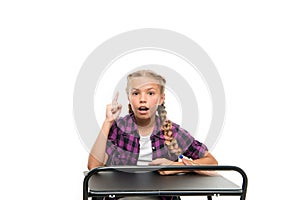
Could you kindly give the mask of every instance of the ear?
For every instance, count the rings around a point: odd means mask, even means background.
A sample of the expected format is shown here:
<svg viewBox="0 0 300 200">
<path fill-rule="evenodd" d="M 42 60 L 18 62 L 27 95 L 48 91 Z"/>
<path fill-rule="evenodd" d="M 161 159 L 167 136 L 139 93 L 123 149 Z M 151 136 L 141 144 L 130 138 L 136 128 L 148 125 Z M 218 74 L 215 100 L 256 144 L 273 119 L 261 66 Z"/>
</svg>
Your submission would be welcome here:
<svg viewBox="0 0 300 200">
<path fill-rule="evenodd" d="M 160 98 L 159 106 L 160 105 L 165 101 L 165 93 L 163 93 Z"/>
</svg>

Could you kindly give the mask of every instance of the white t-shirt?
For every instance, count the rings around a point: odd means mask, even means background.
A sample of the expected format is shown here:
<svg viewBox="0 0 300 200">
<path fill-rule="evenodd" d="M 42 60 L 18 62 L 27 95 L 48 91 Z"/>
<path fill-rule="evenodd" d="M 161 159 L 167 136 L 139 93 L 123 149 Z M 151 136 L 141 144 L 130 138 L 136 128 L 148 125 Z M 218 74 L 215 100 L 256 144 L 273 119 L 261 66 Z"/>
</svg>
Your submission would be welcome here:
<svg viewBox="0 0 300 200">
<path fill-rule="evenodd" d="M 148 165 L 148 163 L 152 161 L 152 146 L 150 136 L 152 135 L 150 134 L 146 136 L 141 136 L 140 134 L 140 142 L 139 140 L 140 146 L 140 150 L 137 165 Z M 158 200 L 161 198 L 154 196 L 155 197 L 149 196 L 144 196 L 138 197 L 134 196 L 132 197 L 124 197 L 119 200 L 127 200 Z"/>
<path fill-rule="evenodd" d="M 139 140 L 140 146 L 140 150 L 137 165 L 148 165 L 148 163 L 152 161 L 152 146 L 150 136 L 152 135 L 150 134 L 146 136 L 141 136 L 140 134 L 140 142 Z"/>
</svg>

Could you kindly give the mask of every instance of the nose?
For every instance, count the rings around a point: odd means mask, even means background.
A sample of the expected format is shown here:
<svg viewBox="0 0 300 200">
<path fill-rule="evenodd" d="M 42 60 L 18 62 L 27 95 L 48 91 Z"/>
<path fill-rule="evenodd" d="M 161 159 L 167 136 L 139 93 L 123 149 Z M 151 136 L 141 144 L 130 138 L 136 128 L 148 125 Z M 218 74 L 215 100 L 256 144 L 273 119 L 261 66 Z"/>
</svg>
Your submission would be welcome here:
<svg viewBox="0 0 300 200">
<path fill-rule="evenodd" d="M 146 103 L 147 102 L 145 93 L 142 93 L 140 97 L 140 101 L 139 99 L 140 103 Z"/>
</svg>

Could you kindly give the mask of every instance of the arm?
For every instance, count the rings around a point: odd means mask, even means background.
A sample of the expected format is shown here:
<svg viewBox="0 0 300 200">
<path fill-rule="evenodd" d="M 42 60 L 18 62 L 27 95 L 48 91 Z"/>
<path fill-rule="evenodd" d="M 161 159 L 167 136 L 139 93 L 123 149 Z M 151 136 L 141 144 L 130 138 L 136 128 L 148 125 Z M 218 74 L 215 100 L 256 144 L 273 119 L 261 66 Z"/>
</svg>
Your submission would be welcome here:
<svg viewBox="0 0 300 200">
<path fill-rule="evenodd" d="M 211 153 L 207 151 L 205 151 L 204 156 L 201 158 L 193 160 L 192 163 L 196 165 L 218 165 L 218 162 L 217 161 Z M 190 161 L 191 160 L 183 159 L 183 162 L 186 166 L 186 164 L 191 163 L 186 161 Z M 185 160 L 186 162 L 184 162 Z"/>
<path fill-rule="evenodd" d="M 183 148 L 184 152 L 181 153 L 193 159 L 195 159 L 191 161 L 186 159 L 182 159 L 182 162 L 174 162 L 170 160 L 164 158 L 160 158 L 156 159 L 149 163 L 149 165 L 217 165 L 218 163 L 216 159 L 209 153 L 207 148 L 206 145 L 193 138 L 188 132 L 177 125 L 173 123 L 172 133 L 177 133 L 175 136 L 179 146 Z M 184 172 L 188 172 L 186 171 L 160 171 L 160 174 L 166 175 L 168 174 L 172 174 Z M 168 139 L 168 137 L 164 136 L 165 139 Z M 186 162 L 183 161 L 185 160 Z"/>
<path fill-rule="evenodd" d="M 114 121 L 120 114 L 122 106 L 117 102 L 118 97 L 118 93 L 117 93 L 112 103 L 112 104 L 107 105 L 106 110 L 106 117 L 105 121 L 104 121 L 100 132 L 93 146 L 89 155 L 88 162 L 88 169 L 90 170 L 96 167 L 103 166 L 107 163 L 108 156 L 106 153 L 106 149 L 107 139 L 111 128 Z"/>
<path fill-rule="evenodd" d="M 107 140 L 108 134 L 113 122 L 106 120 L 105 120 L 103 124 L 102 128 L 93 146 L 89 155 L 88 162 L 88 169 L 90 170 L 96 167 L 103 166 L 104 166 L 108 158 L 108 155 L 105 153 Z"/>
<path fill-rule="evenodd" d="M 200 158 L 201 159 L 191 160 L 193 161 L 186 159 L 182 158 L 182 163 L 185 165 L 218 165 L 218 163 L 216 159 L 214 158 L 212 154 L 207 151 L 206 150 L 204 157 Z M 199 170 L 195 170 L 194 172 L 199 174 L 208 175 L 214 175 L 217 174 L 213 171 L 207 171 Z"/>
<path fill-rule="evenodd" d="M 183 165 L 181 166 L 188 165 L 218 165 L 218 163 L 216 159 L 214 158 L 212 154 L 207 151 L 206 150 L 204 156 L 198 159 L 192 160 L 193 161 L 182 158 L 182 162 L 174 162 L 164 158 L 161 158 L 153 160 L 149 165 Z M 162 175 L 167 175 L 181 173 L 186 172 L 190 172 L 188 171 L 160 171 L 159 173 Z M 206 172 L 200 171 L 195 171 L 196 173 L 201 174 L 206 174 Z"/>
</svg>

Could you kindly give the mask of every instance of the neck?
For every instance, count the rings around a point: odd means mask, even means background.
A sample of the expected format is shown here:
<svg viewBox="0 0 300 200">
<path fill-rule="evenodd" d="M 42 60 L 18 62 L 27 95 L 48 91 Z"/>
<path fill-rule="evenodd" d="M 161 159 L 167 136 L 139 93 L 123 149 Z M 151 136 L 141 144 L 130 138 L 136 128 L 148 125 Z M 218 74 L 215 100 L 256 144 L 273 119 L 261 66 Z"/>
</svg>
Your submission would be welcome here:
<svg viewBox="0 0 300 200">
<path fill-rule="evenodd" d="M 140 119 L 136 118 L 136 122 L 138 127 L 139 134 L 143 136 L 147 135 L 152 133 L 155 123 L 155 115 L 154 117 L 146 119 Z"/>
</svg>

